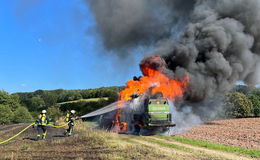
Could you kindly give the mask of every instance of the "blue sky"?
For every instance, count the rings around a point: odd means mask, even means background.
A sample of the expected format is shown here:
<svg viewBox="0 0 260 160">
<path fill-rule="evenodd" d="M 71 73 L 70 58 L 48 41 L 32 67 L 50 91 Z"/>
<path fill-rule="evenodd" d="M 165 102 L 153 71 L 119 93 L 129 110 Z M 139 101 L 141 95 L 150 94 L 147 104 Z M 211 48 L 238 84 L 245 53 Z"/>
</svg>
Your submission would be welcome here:
<svg viewBox="0 0 260 160">
<path fill-rule="evenodd" d="M 93 17 L 88 7 L 83 0 L 2 0 L 0 7 L 0 66 L 1 70 L 0 75 L 0 89 L 10 92 L 22 92 L 33 91 L 39 89 L 46 89 L 48 90 L 61 88 L 66 89 L 80 89 L 93 88 L 105 86 L 124 85 L 127 80 L 132 78 L 132 76 L 141 74 L 138 67 L 138 63 L 142 57 L 131 59 L 126 62 L 121 63 L 116 57 L 110 57 L 102 47 L 101 42 L 95 30 L 95 23 Z"/>
</svg>

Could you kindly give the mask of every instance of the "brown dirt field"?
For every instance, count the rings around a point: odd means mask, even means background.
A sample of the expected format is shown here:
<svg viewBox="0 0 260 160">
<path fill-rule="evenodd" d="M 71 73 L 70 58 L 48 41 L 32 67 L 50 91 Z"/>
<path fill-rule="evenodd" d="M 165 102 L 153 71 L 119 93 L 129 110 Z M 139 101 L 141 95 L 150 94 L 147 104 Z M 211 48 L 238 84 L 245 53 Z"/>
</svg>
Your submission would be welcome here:
<svg viewBox="0 0 260 160">
<path fill-rule="evenodd" d="M 50 159 L 73 159 L 77 160 L 88 159 L 98 159 L 102 160 L 113 159 L 148 159 L 153 160 L 163 159 L 167 160 L 174 159 L 200 159 L 205 160 L 240 159 L 250 159 L 250 157 L 242 156 L 238 154 L 212 150 L 181 143 L 173 140 L 170 141 L 154 137 L 143 137 L 149 140 L 149 141 L 137 136 L 127 135 L 120 135 L 113 133 L 97 130 L 88 127 L 88 125 L 84 123 L 77 123 L 74 134 L 70 137 L 63 137 L 64 128 L 49 128 L 46 140 L 35 141 L 36 135 L 36 129 L 30 128 L 21 135 L 7 143 L 0 145 L 0 159 L 10 159 L 14 160 L 19 159 L 33 160 Z M 243 119 L 230 120 L 216 121 L 212 121 L 200 126 L 195 127 L 181 136 L 189 136 L 189 138 L 199 139 L 200 137 L 207 138 L 205 135 L 214 137 L 210 141 L 214 138 L 218 139 L 217 144 L 224 137 L 228 141 L 233 136 L 232 133 L 238 133 L 247 131 L 249 133 L 242 133 L 249 137 L 249 143 L 254 140 L 254 145 L 259 145 L 259 126 L 260 118 L 258 119 L 250 118 L 245 121 L 254 125 L 250 128 L 249 124 L 234 126 L 236 124 L 246 120 Z M 8 138 L 17 133 L 28 125 L 22 124 L 12 125 L 0 126 L 0 141 Z M 173 144 L 182 148 L 187 148 L 187 150 L 163 145 L 159 143 L 154 143 L 149 139 L 154 139 L 169 144 Z M 217 136 L 215 134 L 222 135 L 222 137 Z M 219 130 L 225 133 L 220 134 Z M 229 138 L 226 134 L 230 133 Z M 208 139 L 200 139 L 204 141 Z M 254 127 L 255 124 L 258 127 Z M 216 128 L 215 130 L 211 128 Z M 190 136 L 192 135 L 196 138 Z"/>
<path fill-rule="evenodd" d="M 117 134 L 110 133 L 102 131 L 96 131 L 88 128 L 83 125 L 76 126 L 74 134 L 70 137 L 63 137 L 64 128 L 55 128 L 49 127 L 47 135 L 46 140 L 35 141 L 36 135 L 37 134 L 36 129 L 30 128 L 22 134 L 16 138 L 4 144 L 0 145 L 0 159 L 13 160 L 26 160 L 47 160 L 59 160 L 68 159 L 81 160 L 85 159 L 89 160 L 91 159 L 95 160 L 134 159 L 146 159 L 154 160 L 163 159 L 170 160 L 171 156 L 163 152 L 152 149 L 136 144 L 129 143 L 125 141 L 120 140 Z M 22 124 L 17 125 L 12 125 L 0 126 L 0 142 L 16 134 L 28 125 Z M 179 157 L 182 159 L 182 156 Z"/>
<path fill-rule="evenodd" d="M 233 119 L 221 120 L 211 121 L 205 122 L 205 124 L 194 127 L 190 129 L 186 132 L 181 134 L 177 134 L 178 136 L 200 140 L 208 141 L 220 144 L 230 145 L 233 146 L 237 146 L 250 149 L 260 149 L 260 118 L 244 118 L 242 119 Z"/>
</svg>

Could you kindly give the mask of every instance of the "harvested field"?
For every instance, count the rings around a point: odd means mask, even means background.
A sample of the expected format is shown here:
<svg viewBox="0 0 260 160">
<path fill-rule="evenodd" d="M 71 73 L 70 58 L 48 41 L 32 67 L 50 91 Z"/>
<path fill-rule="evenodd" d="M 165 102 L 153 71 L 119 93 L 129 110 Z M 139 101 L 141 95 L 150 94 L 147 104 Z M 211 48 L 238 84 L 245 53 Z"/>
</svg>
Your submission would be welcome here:
<svg viewBox="0 0 260 160">
<path fill-rule="evenodd" d="M 128 160 L 136 159 L 147 160 L 145 159 L 156 160 L 160 159 L 167 160 L 175 159 L 180 160 L 193 159 L 204 160 L 208 159 L 213 160 L 239 159 L 244 160 L 260 160 L 260 151 L 251 151 L 244 149 L 245 152 L 220 150 L 213 148 L 208 148 L 204 146 L 198 146 L 191 144 L 183 143 L 174 139 L 177 137 L 163 136 L 139 136 L 119 134 L 93 129 L 90 123 L 78 122 L 75 127 L 75 133 L 70 137 L 63 137 L 64 128 L 48 128 L 47 140 L 35 141 L 36 135 L 36 129 L 30 128 L 16 138 L 4 144 L 0 145 L 0 159 L 14 159 L 12 160 L 21 159 L 31 160 L 52 159 L 98 159 L 103 160 L 112 159 L 110 160 L 119 159 L 130 159 Z M 14 135 L 27 126 L 29 124 L 20 124 L 16 125 L 10 125 L 0 126 L 0 134 L 1 136 L 0 141 L 8 138 Z"/>
<path fill-rule="evenodd" d="M 146 146 L 134 143 L 121 139 L 119 135 L 114 133 L 104 132 L 106 131 L 93 130 L 89 128 L 87 124 L 84 123 L 80 124 L 79 121 L 75 127 L 75 133 L 70 137 L 63 137 L 64 129 L 62 128 L 55 128 L 49 127 L 47 135 L 46 140 L 35 141 L 36 136 L 37 132 L 36 129 L 30 128 L 22 134 L 16 138 L 4 144 L 0 145 L 0 159 L 13 160 L 60 160 L 66 159 L 71 160 L 71 159 L 78 160 L 84 159 L 91 160 L 89 159 L 102 160 L 129 159 L 147 159 L 156 160 L 161 159 L 172 160 L 171 156 L 177 157 L 177 159 L 184 159 L 187 157 L 181 155 L 175 154 L 173 155 L 160 149 L 159 151 L 155 148 L 150 148 Z M 7 139 L 20 131 L 29 124 L 20 124 L 18 125 L 0 125 L 0 141 Z M 204 157 L 199 157 L 200 160 Z M 193 158 L 193 155 L 190 156 Z"/>
<path fill-rule="evenodd" d="M 233 146 L 237 146 L 250 149 L 260 149 L 260 118 L 245 118 L 241 119 L 233 119 L 223 120 L 209 121 L 202 125 L 201 125 L 194 127 L 186 132 L 182 134 L 178 134 L 178 136 L 200 140 L 208 141 L 220 144 L 230 145 Z"/>
</svg>

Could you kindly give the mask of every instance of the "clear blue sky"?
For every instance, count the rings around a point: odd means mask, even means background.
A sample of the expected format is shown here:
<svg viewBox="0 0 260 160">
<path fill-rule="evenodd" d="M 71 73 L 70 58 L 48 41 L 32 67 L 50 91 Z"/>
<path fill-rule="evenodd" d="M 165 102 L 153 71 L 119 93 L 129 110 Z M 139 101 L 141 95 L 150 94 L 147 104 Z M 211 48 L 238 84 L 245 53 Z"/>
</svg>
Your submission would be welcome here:
<svg viewBox="0 0 260 160">
<path fill-rule="evenodd" d="M 66 89 L 79 89 L 94 88 L 103 86 L 124 85 L 126 81 L 136 75 L 140 75 L 138 64 L 141 57 L 127 61 L 127 63 L 121 63 L 114 57 L 103 55 L 107 55 L 101 45 L 101 43 L 95 31 L 95 23 L 93 17 L 88 7 L 83 0 L 2 0 L 0 6 L 0 70 L 0 89 L 10 92 L 21 92 L 33 91 L 39 89 L 46 89 L 48 90 L 61 88 Z"/>
</svg>

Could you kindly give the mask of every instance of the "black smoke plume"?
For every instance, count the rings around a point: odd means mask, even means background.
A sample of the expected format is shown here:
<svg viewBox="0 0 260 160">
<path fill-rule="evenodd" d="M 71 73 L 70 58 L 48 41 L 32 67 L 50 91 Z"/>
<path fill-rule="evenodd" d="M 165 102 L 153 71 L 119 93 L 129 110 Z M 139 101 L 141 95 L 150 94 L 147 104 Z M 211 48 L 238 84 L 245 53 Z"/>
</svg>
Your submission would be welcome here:
<svg viewBox="0 0 260 160">
<path fill-rule="evenodd" d="M 104 46 L 121 57 L 125 57 L 123 50 L 127 50 L 140 45 L 149 45 L 160 44 L 160 47 L 155 51 L 153 55 L 160 56 L 165 60 L 166 66 L 161 68 L 167 68 L 171 71 L 169 77 L 174 77 L 179 78 L 186 74 L 190 74 L 190 82 L 188 92 L 186 99 L 191 102 L 200 102 L 214 97 L 218 94 L 222 94 L 231 89 L 234 84 L 238 81 L 243 81 L 250 86 L 260 82 L 260 0 L 187 0 L 164 0 L 160 1 L 156 0 L 88 0 L 97 22 L 98 28 L 103 39 Z M 176 34 L 180 35 L 176 40 Z"/>
<path fill-rule="evenodd" d="M 168 0 L 99 0 L 87 0 L 88 4 L 89 4 L 91 9 L 94 14 L 98 29 L 102 37 L 105 48 L 109 50 L 116 51 L 115 53 L 120 57 L 127 57 L 130 52 L 126 52 L 126 51 L 139 45 L 150 45 L 156 43 L 160 40 L 164 39 L 168 39 L 172 36 L 172 32 L 175 32 L 174 28 L 179 25 L 188 21 L 188 14 L 187 10 L 191 10 L 194 0 L 185 0 L 185 2 L 182 0 L 174 0 L 176 1 Z"/>
</svg>

